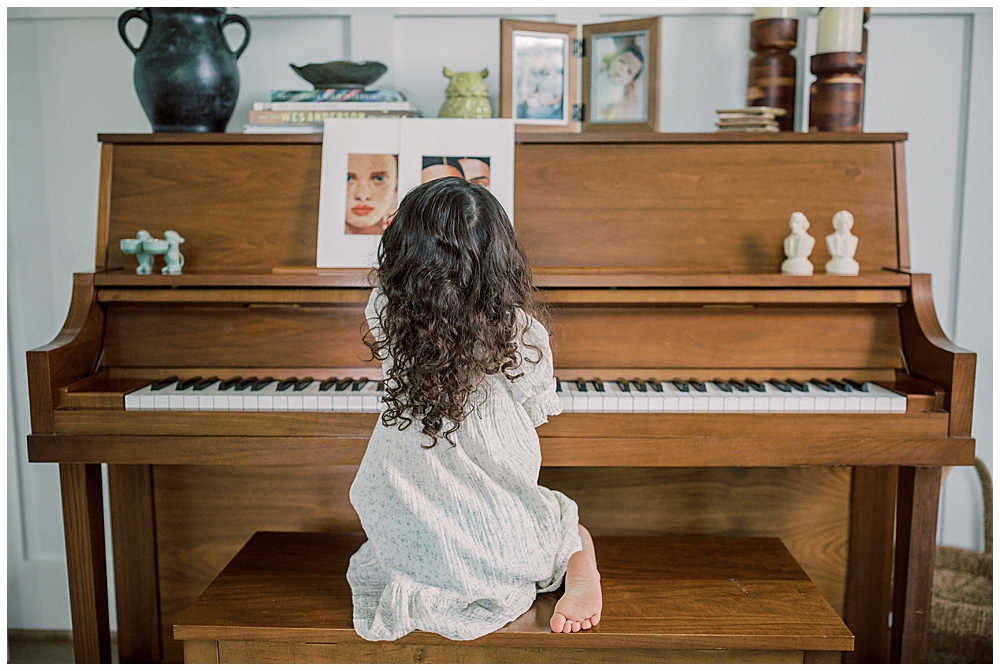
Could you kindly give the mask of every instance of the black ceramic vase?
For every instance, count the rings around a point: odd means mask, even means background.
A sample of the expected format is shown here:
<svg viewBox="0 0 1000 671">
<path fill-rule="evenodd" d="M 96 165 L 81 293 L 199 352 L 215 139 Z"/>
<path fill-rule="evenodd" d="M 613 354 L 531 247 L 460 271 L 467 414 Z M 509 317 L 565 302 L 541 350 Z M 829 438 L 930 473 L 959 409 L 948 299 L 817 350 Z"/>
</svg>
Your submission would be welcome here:
<svg viewBox="0 0 1000 671">
<path fill-rule="evenodd" d="M 135 56 L 134 83 L 140 102 L 155 132 L 224 132 L 237 100 L 240 82 L 237 60 L 247 46 L 250 36 L 250 26 L 243 16 L 226 13 L 223 8 L 145 8 L 128 10 L 119 16 L 118 27 L 122 39 Z M 223 34 L 223 27 L 231 23 L 239 23 L 246 30 L 243 42 L 236 51 L 231 50 Z M 148 25 L 139 47 L 133 47 L 125 32 L 126 23 L 136 17 Z"/>
</svg>

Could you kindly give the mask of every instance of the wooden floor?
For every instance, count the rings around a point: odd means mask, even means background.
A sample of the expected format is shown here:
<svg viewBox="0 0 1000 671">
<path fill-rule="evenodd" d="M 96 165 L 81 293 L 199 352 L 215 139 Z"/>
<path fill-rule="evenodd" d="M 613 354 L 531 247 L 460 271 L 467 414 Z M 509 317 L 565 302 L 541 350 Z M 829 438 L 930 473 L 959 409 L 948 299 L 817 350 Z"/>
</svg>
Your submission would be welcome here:
<svg viewBox="0 0 1000 671">
<path fill-rule="evenodd" d="M 8 629 L 8 663 L 33 664 L 70 664 L 75 662 L 71 631 L 64 630 L 12 630 Z M 118 663 L 117 649 L 114 632 L 112 632 L 112 661 Z"/>
</svg>

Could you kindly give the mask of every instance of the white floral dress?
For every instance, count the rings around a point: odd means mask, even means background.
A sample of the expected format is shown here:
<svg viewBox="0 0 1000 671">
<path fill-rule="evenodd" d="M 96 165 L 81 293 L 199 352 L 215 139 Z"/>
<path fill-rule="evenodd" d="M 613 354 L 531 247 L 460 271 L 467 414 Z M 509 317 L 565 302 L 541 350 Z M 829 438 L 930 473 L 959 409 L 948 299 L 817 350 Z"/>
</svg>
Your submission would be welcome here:
<svg viewBox="0 0 1000 671">
<path fill-rule="evenodd" d="M 350 492 L 350 499 L 369 539 L 351 559 L 347 577 L 353 591 L 354 627 L 367 640 L 394 640 L 414 630 L 435 632 L 454 640 L 476 639 L 503 626 L 530 609 L 537 593 L 559 588 L 570 556 L 581 549 L 577 505 L 566 496 L 538 485 L 541 456 L 535 428 L 562 409 L 556 394 L 547 332 L 531 317 L 526 341 L 542 350 L 539 364 L 524 361 L 518 371 L 524 374 L 513 382 L 498 374 L 485 379 L 486 401 L 468 416 L 453 435 L 454 447 L 441 437 L 434 448 L 421 447 L 429 442 L 417 421 L 401 432 L 397 427 L 376 426 Z M 374 290 L 365 312 L 373 332 L 379 334 L 376 306 L 384 304 L 384 295 Z M 523 356 L 536 361 L 537 351 L 523 349 Z"/>
</svg>

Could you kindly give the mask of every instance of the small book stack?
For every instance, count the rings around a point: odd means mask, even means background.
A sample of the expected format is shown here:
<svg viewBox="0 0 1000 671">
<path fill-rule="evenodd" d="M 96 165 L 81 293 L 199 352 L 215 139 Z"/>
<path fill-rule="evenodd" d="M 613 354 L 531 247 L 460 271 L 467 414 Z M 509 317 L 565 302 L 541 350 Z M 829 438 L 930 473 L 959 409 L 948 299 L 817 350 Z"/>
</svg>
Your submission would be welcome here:
<svg viewBox="0 0 1000 671">
<path fill-rule="evenodd" d="M 272 90 L 270 102 L 255 102 L 244 127 L 244 133 L 307 134 L 323 132 L 323 123 L 326 118 L 420 117 L 420 113 L 405 97 L 400 91 L 392 89 L 368 90 L 357 88 L 333 88 L 309 90 Z"/>
<path fill-rule="evenodd" d="M 752 107 L 716 110 L 718 117 L 716 124 L 718 131 L 771 132 L 779 132 L 779 125 L 775 118 L 786 114 L 786 109 L 762 106 Z"/>
</svg>

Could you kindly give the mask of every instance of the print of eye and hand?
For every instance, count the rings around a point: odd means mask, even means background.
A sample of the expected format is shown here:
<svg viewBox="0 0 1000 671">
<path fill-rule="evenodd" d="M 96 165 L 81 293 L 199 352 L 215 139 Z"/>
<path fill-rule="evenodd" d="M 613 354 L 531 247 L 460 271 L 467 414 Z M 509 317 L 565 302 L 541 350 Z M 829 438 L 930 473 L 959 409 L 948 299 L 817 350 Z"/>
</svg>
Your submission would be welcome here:
<svg viewBox="0 0 1000 671">
<path fill-rule="evenodd" d="M 345 234 L 353 234 L 380 235 L 389 224 L 397 204 L 397 156 L 388 154 L 349 154 L 346 193 Z"/>
</svg>

